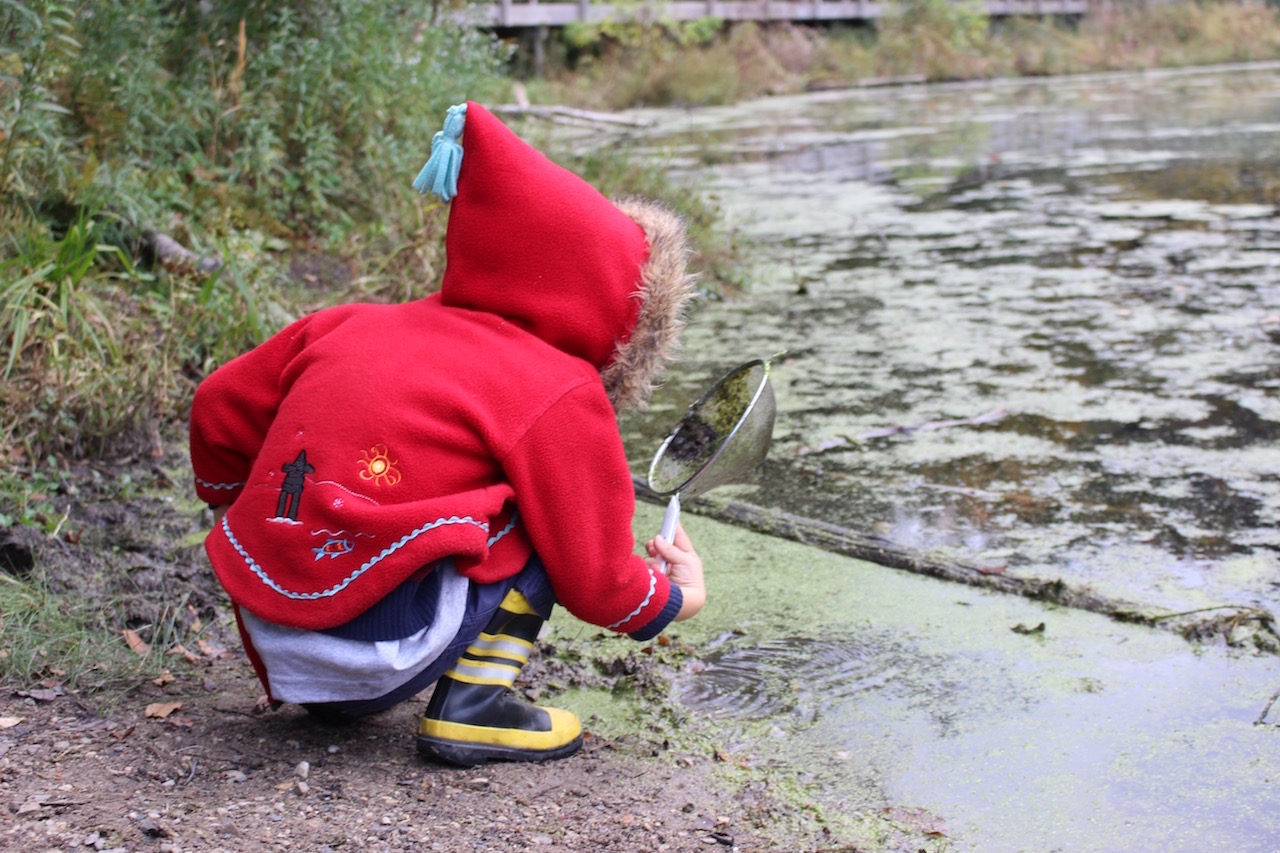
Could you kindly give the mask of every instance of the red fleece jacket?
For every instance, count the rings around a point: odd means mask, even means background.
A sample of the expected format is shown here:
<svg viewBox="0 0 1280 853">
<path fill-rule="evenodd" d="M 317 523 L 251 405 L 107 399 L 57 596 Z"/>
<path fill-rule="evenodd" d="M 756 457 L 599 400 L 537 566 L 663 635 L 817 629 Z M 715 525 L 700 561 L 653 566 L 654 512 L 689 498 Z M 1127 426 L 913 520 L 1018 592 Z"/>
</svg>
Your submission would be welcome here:
<svg viewBox="0 0 1280 853">
<path fill-rule="evenodd" d="M 484 584 L 518 573 L 536 547 L 562 604 L 579 619 L 629 633 L 656 634 L 675 613 L 662 614 L 672 590 L 666 578 L 633 553 L 634 488 L 611 406 L 596 369 L 494 314 L 444 306 L 438 296 L 402 305 L 348 305 L 310 315 L 214 373 L 198 388 L 191 419 L 191 447 L 199 497 L 213 505 L 233 504 L 206 544 L 213 567 L 234 601 L 269 622 L 319 630 L 349 621 L 429 562 L 453 554 L 461 573 Z"/>
<path fill-rule="evenodd" d="M 638 401 L 671 350 L 693 288 L 685 269 L 684 225 L 664 209 L 634 200 L 612 203 L 579 177 L 547 160 L 481 106 L 466 106 L 461 165 L 446 238 L 447 264 L 440 295 L 406 304 L 338 306 L 304 318 L 212 374 L 196 391 L 190 422 L 191 456 L 200 498 L 231 509 L 205 542 L 215 571 L 235 603 L 271 623 L 314 630 L 345 624 L 434 560 L 452 555 L 460 573 L 482 584 L 513 576 L 537 549 L 561 604 L 582 620 L 647 639 L 676 616 L 683 596 L 633 551 L 634 491 L 612 405 Z"/>
</svg>

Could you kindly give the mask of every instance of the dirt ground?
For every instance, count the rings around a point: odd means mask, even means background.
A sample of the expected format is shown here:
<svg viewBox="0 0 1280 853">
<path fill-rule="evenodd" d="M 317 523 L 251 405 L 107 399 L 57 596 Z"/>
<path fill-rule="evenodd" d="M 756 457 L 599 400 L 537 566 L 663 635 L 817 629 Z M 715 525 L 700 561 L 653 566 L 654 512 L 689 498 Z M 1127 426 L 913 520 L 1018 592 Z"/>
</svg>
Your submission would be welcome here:
<svg viewBox="0 0 1280 853">
<path fill-rule="evenodd" d="M 238 654 L 210 662 L 201 674 L 135 693 L 120 710 L 102 716 L 70 696 L 40 689 L 11 693 L 0 714 L 6 728 L 0 735 L 0 848 L 7 850 L 364 850 L 523 851 L 529 849 L 610 851 L 773 850 L 753 829 L 768 818 L 769 799 L 744 792 L 726 798 L 708 778 L 709 759 L 641 754 L 651 747 L 642 743 L 605 743 L 589 737 L 579 756 L 541 765 L 496 764 L 463 770 L 427 763 L 414 754 L 415 702 L 343 729 L 316 723 L 296 707 L 255 712 L 256 679 Z M 182 705 L 163 718 L 145 716 L 147 705 Z"/>
<path fill-rule="evenodd" d="M 585 748 L 573 758 L 541 765 L 499 764 L 464 770 L 427 763 L 415 755 L 414 734 L 425 697 L 344 728 L 321 724 L 293 705 L 274 710 L 258 707 L 261 690 L 238 644 L 223 595 L 207 569 L 199 539 L 210 518 L 189 496 L 183 454 L 172 452 L 155 459 L 144 455 L 115 465 L 87 466 L 66 478 L 51 503 L 63 518 L 52 535 L 29 526 L 0 529 L 0 569 L 29 580 L 37 575 L 66 601 L 89 602 L 121 643 L 161 644 L 171 664 L 108 692 L 67 688 L 55 664 L 39 684 L 5 685 L 0 695 L 0 848 L 5 850 L 226 851 L 279 850 L 429 850 L 513 853 L 532 847 L 567 851 L 844 850 L 815 827 L 811 837 L 778 840 L 776 827 L 793 823 L 800 809 L 774 796 L 767 783 L 727 788 L 716 774 L 716 755 L 682 753 L 644 734 L 608 741 L 592 736 L 589 720 Z M 604 677 L 552 662 L 530 668 L 518 687 L 552 705 L 556 685 Z"/>
</svg>

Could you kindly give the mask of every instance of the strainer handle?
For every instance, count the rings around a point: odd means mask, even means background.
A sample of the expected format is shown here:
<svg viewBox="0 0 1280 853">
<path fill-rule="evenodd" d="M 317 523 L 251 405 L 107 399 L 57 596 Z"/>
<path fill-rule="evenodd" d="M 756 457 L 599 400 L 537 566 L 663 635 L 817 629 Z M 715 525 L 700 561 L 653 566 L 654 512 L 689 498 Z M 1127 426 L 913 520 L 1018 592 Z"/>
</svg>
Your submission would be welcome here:
<svg viewBox="0 0 1280 853">
<path fill-rule="evenodd" d="M 677 528 L 681 509 L 678 492 L 671 497 L 666 510 L 659 535 L 669 543 L 673 542 L 675 532 Z M 659 568 L 663 575 L 667 573 L 668 565 L 664 558 L 659 557 Z"/>
</svg>

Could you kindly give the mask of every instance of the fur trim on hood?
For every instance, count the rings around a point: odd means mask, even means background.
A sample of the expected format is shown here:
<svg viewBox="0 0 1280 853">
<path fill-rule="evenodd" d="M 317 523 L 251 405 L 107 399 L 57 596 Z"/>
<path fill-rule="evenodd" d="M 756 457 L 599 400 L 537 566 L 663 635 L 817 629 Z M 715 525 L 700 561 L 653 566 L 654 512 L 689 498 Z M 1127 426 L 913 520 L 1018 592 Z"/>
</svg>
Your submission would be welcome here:
<svg viewBox="0 0 1280 853">
<path fill-rule="evenodd" d="M 679 335 L 685 326 L 688 305 L 695 295 L 695 277 L 687 271 L 688 250 L 684 222 L 669 209 L 654 202 L 632 197 L 619 200 L 614 204 L 643 229 L 649 248 L 649 256 L 642 269 L 637 295 L 641 300 L 641 307 L 635 324 L 628 339 L 617 346 L 610 364 L 601 372 L 606 391 L 616 411 L 644 408 L 666 366 L 673 360 L 679 349 Z"/>
</svg>

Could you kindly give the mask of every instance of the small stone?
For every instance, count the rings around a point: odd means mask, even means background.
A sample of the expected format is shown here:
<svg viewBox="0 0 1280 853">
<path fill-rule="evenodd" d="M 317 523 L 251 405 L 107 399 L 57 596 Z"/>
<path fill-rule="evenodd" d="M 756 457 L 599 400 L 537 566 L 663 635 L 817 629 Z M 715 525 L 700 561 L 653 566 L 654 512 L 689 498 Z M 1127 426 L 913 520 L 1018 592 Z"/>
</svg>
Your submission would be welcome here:
<svg viewBox="0 0 1280 853">
<path fill-rule="evenodd" d="M 298 778 L 305 781 L 309 776 L 310 766 L 308 761 L 303 760 L 296 765 L 294 773 Z"/>
<path fill-rule="evenodd" d="M 306 796 L 309 792 L 309 786 L 307 782 L 299 779 L 295 784 L 294 789 L 296 794 L 300 796 Z"/>
</svg>

